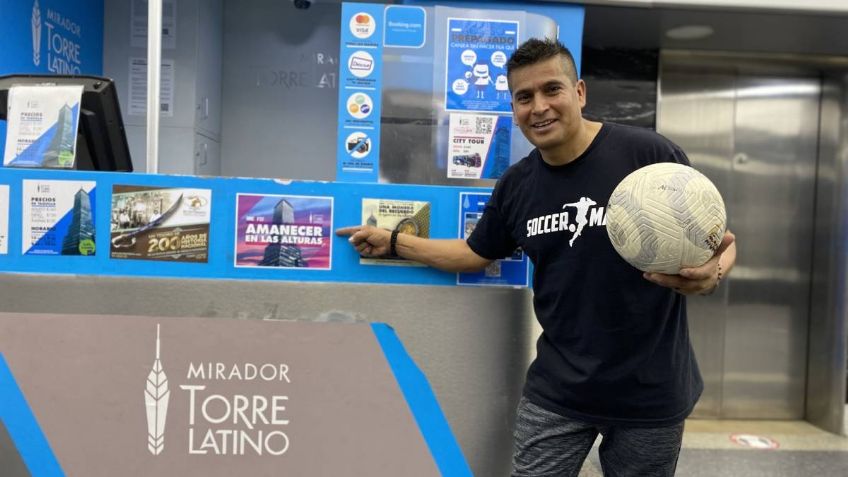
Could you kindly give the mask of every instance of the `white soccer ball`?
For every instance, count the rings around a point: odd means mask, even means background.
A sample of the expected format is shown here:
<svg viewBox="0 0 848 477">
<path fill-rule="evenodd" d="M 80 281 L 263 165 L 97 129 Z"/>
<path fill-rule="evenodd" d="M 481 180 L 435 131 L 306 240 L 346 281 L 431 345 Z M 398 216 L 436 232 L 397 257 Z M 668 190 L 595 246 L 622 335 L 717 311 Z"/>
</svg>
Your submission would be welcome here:
<svg viewBox="0 0 848 477">
<path fill-rule="evenodd" d="M 705 176 L 693 168 L 675 163 L 658 163 L 638 169 L 624 178 L 614 190 L 608 202 L 606 221 L 607 232 L 616 251 L 629 263 L 641 271 L 677 274 L 681 268 L 701 266 L 712 257 L 722 241 L 726 228 L 726 213 L 723 199 L 714 184 Z"/>
</svg>

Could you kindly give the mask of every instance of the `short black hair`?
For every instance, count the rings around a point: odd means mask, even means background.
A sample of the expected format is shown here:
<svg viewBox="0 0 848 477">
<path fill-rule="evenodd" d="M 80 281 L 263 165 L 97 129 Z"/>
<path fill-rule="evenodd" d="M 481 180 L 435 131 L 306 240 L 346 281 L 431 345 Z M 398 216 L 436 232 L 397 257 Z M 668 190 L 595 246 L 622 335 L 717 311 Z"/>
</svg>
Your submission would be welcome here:
<svg viewBox="0 0 848 477">
<path fill-rule="evenodd" d="M 564 70 L 575 85 L 578 80 L 575 61 L 570 51 L 561 43 L 557 40 L 548 38 L 541 39 L 535 38 L 531 38 L 520 45 L 513 53 L 509 59 L 506 66 L 508 79 L 514 70 L 544 61 L 557 56 L 563 57 L 564 65 Z"/>
</svg>

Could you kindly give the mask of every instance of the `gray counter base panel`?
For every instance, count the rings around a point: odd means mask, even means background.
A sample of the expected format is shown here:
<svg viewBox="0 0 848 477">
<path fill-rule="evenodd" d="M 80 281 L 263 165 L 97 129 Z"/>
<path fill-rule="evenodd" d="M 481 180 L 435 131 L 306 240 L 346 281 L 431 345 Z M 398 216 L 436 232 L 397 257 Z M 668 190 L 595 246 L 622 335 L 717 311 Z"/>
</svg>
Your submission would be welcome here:
<svg viewBox="0 0 848 477">
<path fill-rule="evenodd" d="M 427 377 L 457 440 L 474 474 L 492 476 L 509 474 L 511 455 L 511 434 L 515 409 L 534 347 L 535 331 L 531 292 L 525 289 L 287 282 L 275 281 L 136 278 L 15 274 L 0 274 L 0 302 L 5 312 L 104 314 L 279 320 L 383 322 L 393 327 L 412 358 Z"/>
</svg>

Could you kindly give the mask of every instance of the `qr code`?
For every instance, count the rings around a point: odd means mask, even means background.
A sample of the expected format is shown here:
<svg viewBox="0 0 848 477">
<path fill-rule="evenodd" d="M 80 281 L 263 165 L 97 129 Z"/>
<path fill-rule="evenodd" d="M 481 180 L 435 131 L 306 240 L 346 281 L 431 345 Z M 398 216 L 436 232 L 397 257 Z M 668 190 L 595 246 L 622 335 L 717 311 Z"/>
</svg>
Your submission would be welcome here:
<svg viewBox="0 0 848 477">
<path fill-rule="evenodd" d="M 491 134 L 493 126 L 493 122 L 494 118 L 490 117 L 475 117 L 476 123 L 476 134 Z"/>
<path fill-rule="evenodd" d="M 492 278 L 496 278 L 501 277 L 502 273 L 501 272 L 501 262 L 496 260 L 492 262 L 485 268 L 484 273 L 485 277 Z"/>
</svg>

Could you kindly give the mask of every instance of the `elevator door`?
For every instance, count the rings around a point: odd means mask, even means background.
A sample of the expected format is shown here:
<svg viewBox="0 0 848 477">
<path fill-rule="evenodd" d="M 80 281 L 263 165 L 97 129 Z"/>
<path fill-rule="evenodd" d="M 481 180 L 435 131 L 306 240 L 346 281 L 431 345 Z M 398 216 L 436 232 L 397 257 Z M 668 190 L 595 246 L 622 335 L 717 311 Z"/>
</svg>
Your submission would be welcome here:
<svg viewBox="0 0 848 477">
<path fill-rule="evenodd" d="M 714 296 L 688 298 L 691 337 L 705 382 L 705 391 L 692 416 L 705 418 L 800 419 L 804 414 L 815 186 L 821 83 L 817 77 L 800 73 L 764 73 L 761 65 L 756 73 L 746 72 L 745 65 L 719 62 L 708 68 L 705 62 L 675 61 L 675 56 L 663 54 L 657 129 L 685 149 L 692 163 L 714 181 L 726 202 L 729 228 L 736 234 L 738 254 L 736 268 Z"/>
</svg>

